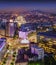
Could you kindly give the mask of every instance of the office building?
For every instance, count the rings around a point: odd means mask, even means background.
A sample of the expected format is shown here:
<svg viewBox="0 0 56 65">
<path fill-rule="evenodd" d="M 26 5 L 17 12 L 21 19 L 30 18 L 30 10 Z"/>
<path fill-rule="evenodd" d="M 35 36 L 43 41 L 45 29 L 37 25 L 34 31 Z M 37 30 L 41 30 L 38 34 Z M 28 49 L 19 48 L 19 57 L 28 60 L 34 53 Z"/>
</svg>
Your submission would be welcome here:
<svg viewBox="0 0 56 65">
<path fill-rule="evenodd" d="M 28 34 L 28 32 L 19 31 L 18 35 L 19 33 L 19 38 L 26 39 Z"/>
<path fill-rule="evenodd" d="M 39 55 L 38 56 L 39 61 L 41 58 L 43 61 L 44 57 L 44 50 L 41 48 L 35 45 L 34 45 L 32 46 L 31 47 L 31 53 Z"/>
<path fill-rule="evenodd" d="M 6 39 L 4 38 L 0 38 L 0 61 L 3 59 L 4 55 L 5 54 L 7 49 L 6 48 Z"/>
<path fill-rule="evenodd" d="M 13 22 L 7 22 L 6 25 L 5 35 L 11 37 L 13 37 L 16 29 L 15 23 Z"/>
</svg>

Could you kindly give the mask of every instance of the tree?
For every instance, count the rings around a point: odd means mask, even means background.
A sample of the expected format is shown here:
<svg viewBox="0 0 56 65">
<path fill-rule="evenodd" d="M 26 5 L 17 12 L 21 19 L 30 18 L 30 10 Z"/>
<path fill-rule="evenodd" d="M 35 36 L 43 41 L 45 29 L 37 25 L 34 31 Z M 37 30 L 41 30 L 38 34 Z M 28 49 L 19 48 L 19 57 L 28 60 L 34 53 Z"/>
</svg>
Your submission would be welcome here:
<svg viewBox="0 0 56 65">
<path fill-rule="evenodd" d="M 14 61 L 13 63 L 12 61 L 10 65 L 14 65 Z"/>
</svg>

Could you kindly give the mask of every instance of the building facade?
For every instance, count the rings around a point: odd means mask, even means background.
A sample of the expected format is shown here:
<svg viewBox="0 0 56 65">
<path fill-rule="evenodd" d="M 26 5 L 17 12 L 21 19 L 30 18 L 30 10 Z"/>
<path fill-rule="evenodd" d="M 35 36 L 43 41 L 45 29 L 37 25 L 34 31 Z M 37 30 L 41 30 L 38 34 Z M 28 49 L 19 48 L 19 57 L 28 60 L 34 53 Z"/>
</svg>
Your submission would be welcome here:
<svg viewBox="0 0 56 65">
<path fill-rule="evenodd" d="M 5 53 L 6 53 L 7 49 L 6 48 L 6 39 L 0 38 L 0 60 L 1 62 L 3 58 Z"/>
<path fill-rule="evenodd" d="M 13 22 L 7 22 L 6 25 L 5 36 L 13 37 L 16 29 L 15 23 Z"/>
</svg>

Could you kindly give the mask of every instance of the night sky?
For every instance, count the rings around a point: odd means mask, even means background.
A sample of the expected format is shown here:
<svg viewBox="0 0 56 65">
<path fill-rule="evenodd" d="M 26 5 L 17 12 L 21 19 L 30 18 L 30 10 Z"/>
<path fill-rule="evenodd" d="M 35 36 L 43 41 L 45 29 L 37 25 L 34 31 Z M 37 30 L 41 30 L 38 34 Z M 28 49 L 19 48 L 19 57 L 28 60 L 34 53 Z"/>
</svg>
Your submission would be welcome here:
<svg viewBox="0 0 56 65">
<path fill-rule="evenodd" d="M 0 10 L 16 10 L 23 9 L 28 10 L 33 9 L 31 10 L 35 9 L 49 12 L 56 13 L 56 1 L 52 0 L 54 1 L 46 0 L 37 0 L 39 1 L 35 0 L 0 0 Z"/>
</svg>

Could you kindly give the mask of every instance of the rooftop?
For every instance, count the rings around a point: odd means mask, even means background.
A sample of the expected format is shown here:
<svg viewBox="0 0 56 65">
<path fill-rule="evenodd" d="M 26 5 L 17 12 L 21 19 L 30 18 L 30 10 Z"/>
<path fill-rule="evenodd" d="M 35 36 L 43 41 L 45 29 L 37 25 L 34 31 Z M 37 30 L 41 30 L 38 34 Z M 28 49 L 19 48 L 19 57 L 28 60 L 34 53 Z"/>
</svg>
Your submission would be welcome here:
<svg viewBox="0 0 56 65">
<path fill-rule="evenodd" d="M 56 38 L 56 32 L 52 31 L 47 31 L 49 32 L 39 32 L 38 35 L 40 35 L 50 38 Z"/>
</svg>

